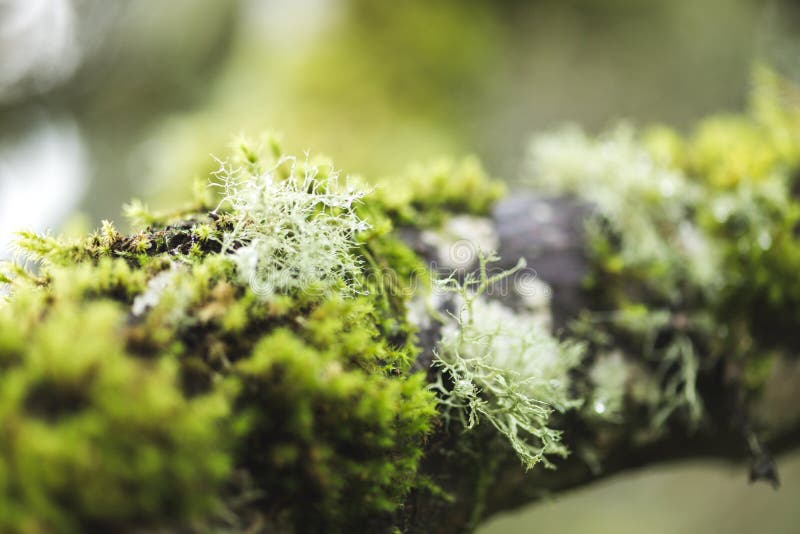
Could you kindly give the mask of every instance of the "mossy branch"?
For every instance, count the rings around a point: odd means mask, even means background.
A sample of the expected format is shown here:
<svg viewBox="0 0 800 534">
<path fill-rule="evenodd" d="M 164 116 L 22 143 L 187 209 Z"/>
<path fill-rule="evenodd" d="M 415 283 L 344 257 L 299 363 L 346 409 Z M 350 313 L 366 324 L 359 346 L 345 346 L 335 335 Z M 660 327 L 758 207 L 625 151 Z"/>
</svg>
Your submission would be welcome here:
<svg viewBox="0 0 800 534">
<path fill-rule="evenodd" d="M 274 142 L 262 150 L 242 140 L 217 175 L 220 195 L 209 189 L 192 208 L 158 217 L 136 202 L 126 210 L 139 228 L 127 236 L 108 221 L 82 241 L 23 232 L 18 244 L 37 268 L 13 262 L 0 278 L 10 294 L 0 303 L 0 530 L 14 532 L 138 531 L 393 532 L 465 532 L 493 513 L 630 468 L 683 457 L 751 458 L 751 478 L 778 482 L 772 452 L 800 445 L 800 408 L 784 400 L 797 390 L 797 344 L 800 201 L 795 197 L 800 176 L 800 123 L 794 94 L 768 75 L 762 85 L 774 98 L 757 97 L 752 115 L 704 122 L 689 139 L 661 128 L 642 135 L 623 127 L 597 140 L 573 130 L 533 142 L 529 177 L 548 197 L 521 192 L 495 203 L 502 188 L 474 162 L 437 164 L 375 189 L 340 180 L 328 161 L 287 157 Z M 475 242 L 490 243 L 500 256 L 484 256 Z M 452 276 L 435 267 L 458 264 Z M 461 255 L 465 242 L 476 255 Z"/>
</svg>

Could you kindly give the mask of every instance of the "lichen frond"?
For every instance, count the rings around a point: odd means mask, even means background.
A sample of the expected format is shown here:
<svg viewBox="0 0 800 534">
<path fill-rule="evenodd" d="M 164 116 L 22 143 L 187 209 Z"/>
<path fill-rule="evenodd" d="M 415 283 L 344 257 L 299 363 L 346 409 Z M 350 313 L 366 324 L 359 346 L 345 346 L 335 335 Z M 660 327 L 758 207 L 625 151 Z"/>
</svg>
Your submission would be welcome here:
<svg viewBox="0 0 800 534">
<path fill-rule="evenodd" d="M 541 462 L 548 467 L 553 466 L 546 455 L 565 455 L 569 452 L 561 442 L 561 432 L 548 426 L 553 411 L 562 412 L 580 406 L 580 401 L 571 397 L 568 390 L 570 370 L 580 363 L 583 351 L 581 345 L 560 343 L 547 332 L 534 326 L 533 318 L 513 312 L 498 302 L 486 300 L 484 293 L 492 284 L 524 267 L 523 261 L 514 269 L 492 276 L 487 274 L 487 264 L 497 257 L 480 255 L 478 276 L 468 275 L 462 284 L 451 277 L 440 282 L 440 288 L 456 295 L 461 307 L 445 325 L 434 364 L 442 372 L 432 388 L 439 393 L 445 419 L 457 418 L 466 429 L 471 429 L 482 420 L 488 421 L 506 438 L 527 469 Z"/>
<path fill-rule="evenodd" d="M 222 253 L 230 256 L 236 265 L 240 280 L 266 299 L 276 292 L 288 294 L 298 291 L 328 291 L 334 289 L 343 293 L 358 292 L 361 261 L 353 251 L 358 246 L 355 235 L 368 229 L 369 224 L 357 215 L 354 207 L 366 194 L 340 181 L 338 173 L 332 172 L 320 177 L 318 167 L 307 163 L 300 166 L 294 157 L 283 157 L 273 166 L 263 171 L 250 167 L 235 167 L 221 160 L 213 183 L 222 189 L 222 206 L 232 214 L 232 226 L 222 237 Z M 282 177 L 278 171 L 285 172 L 288 166 L 288 176 Z"/>
</svg>

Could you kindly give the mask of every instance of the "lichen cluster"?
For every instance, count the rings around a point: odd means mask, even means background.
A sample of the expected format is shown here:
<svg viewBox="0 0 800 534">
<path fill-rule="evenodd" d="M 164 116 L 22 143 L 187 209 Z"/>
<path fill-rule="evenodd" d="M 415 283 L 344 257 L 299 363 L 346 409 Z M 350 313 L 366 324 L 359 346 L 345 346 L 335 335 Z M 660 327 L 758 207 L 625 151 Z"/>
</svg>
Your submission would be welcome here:
<svg viewBox="0 0 800 534">
<path fill-rule="evenodd" d="M 317 291 L 327 291 L 333 283 L 344 281 L 339 290 L 358 292 L 359 259 L 353 252 L 356 235 L 369 229 L 369 225 L 355 213 L 355 205 L 364 198 L 364 193 L 340 182 L 337 172 L 328 172 L 323 181 L 317 178 L 318 167 L 307 164 L 299 171 L 295 158 L 281 158 L 269 169 L 261 169 L 253 155 L 247 167 L 234 167 L 223 161 L 214 175 L 223 192 L 222 204 L 227 206 L 232 222 L 231 228 L 222 233 L 221 253 L 232 255 L 241 283 L 247 284 L 265 298 L 276 292 L 285 294 L 300 291 L 310 291 L 313 285 Z"/>
<path fill-rule="evenodd" d="M 561 432 L 552 428 L 550 417 L 554 411 L 563 412 L 581 405 L 581 400 L 571 397 L 569 372 L 580 364 L 582 357 L 581 345 L 559 342 L 546 330 L 537 326 L 533 317 L 523 313 L 516 313 L 497 301 L 487 300 L 485 294 L 491 285 L 513 274 L 525 265 L 523 261 L 514 269 L 490 276 L 487 270 L 487 263 L 497 258 L 480 255 L 477 275 L 468 274 L 462 283 L 452 277 L 439 281 L 440 288 L 457 296 L 458 308 L 451 321 L 446 321 L 434 366 L 443 370 L 433 388 L 441 394 L 445 420 L 456 418 L 464 428 L 471 429 L 484 420 L 494 426 L 508 441 L 526 468 L 530 469 L 541 462 L 548 467 L 554 467 L 547 455 L 567 456 L 568 450 L 561 441 Z"/>
<path fill-rule="evenodd" d="M 595 208 L 586 230 L 593 268 L 587 287 L 594 303 L 573 329 L 573 335 L 589 340 L 600 355 L 623 348 L 632 361 L 645 361 L 655 373 L 657 395 L 648 398 L 655 427 L 676 413 L 697 424 L 703 416 L 703 402 L 696 390 L 697 374 L 714 367 L 723 357 L 734 363 L 743 386 L 756 390 L 763 381 L 773 349 L 788 350 L 795 346 L 789 325 L 797 323 L 800 295 L 796 274 L 800 265 L 800 243 L 797 239 L 800 207 L 796 194 L 800 173 L 800 97 L 795 86 L 763 67 L 756 70 L 756 86 L 749 113 L 708 118 L 686 136 L 663 126 L 639 132 L 626 125 L 593 139 L 576 128 L 533 139 L 529 153 L 528 178 L 537 188 L 579 196 Z"/>
</svg>

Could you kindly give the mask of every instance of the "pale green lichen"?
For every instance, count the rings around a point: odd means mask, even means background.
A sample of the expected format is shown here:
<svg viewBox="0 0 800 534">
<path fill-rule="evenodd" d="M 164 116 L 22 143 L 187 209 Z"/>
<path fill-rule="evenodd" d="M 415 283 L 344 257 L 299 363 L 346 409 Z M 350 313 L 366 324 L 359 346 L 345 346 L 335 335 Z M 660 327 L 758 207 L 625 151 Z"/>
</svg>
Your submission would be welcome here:
<svg viewBox="0 0 800 534">
<path fill-rule="evenodd" d="M 613 254 L 606 257 L 604 267 L 610 271 L 639 270 L 654 274 L 647 280 L 667 298 L 673 298 L 682 277 L 690 276 L 712 292 L 718 281 L 718 253 L 698 230 L 689 217 L 691 207 L 702 199 L 701 189 L 681 172 L 657 161 L 641 144 L 630 126 L 622 125 L 594 140 L 577 127 L 570 127 L 554 134 L 538 136 L 531 143 L 529 154 L 529 182 L 538 189 L 557 194 L 569 193 L 578 195 L 597 208 L 603 222 L 593 220 L 588 229 L 591 236 L 599 240 L 607 230 L 602 225 L 608 225 L 621 242 Z"/>
<path fill-rule="evenodd" d="M 594 282 L 610 295 L 617 310 L 583 317 L 593 323 L 589 329 L 610 327 L 634 332 L 643 339 L 639 357 L 652 361 L 665 384 L 661 392 L 662 401 L 653 414 L 654 425 L 658 426 L 677 409 L 685 406 L 691 421 L 696 423 L 702 415 L 702 405 L 695 391 L 698 359 L 690 339 L 681 333 L 664 346 L 655 346 L 655 336 L 670 326 L 672 316 L 669 308 L 685 306 L 684 285 L 690 279 L 696 292 L 713 294 L 720 286 L 719 255 L 716 244 L 701 232 L 689 216 L 700 199 L 701 189 L 681 172 L 661 163 L 646 150 L 630 127 L 622 126 L 595 140 L 574 127 L 550 136 L 537 137 L 532 143 L 530 154 L 531 177 L 535 185 L 551 192 L 577 194 L 595 207 L 596 215 L 587 222 L 587 234 L 595 259 L 606 276 L 619 277 L 620 294 L 615 294 L 615 286 L 595 274 Z M 629 306 L 625 292 L 637 281 L 648 291 L 650 308 Z"/>
<path fill-rule="evenodd" d="M 318 178 L 318 168 L 308 162 L 299 169 L 295 157 L 282 157 L 270 168 L 261 170 L 258 166 L 238 167 L 222 162 L 215 176 L 216 182 L 223 190 L 222 205 L 231 213 L 231 226 L 222 236 L 222 253 L 233 258 L 241 282 L 248 284 L 261 296 L 267 298 L 275 292 L 290 293 L 297 291 L 326 291 L 336 285 L 342 291 L 359 292 L 360 259 L 352 250 L 356 245 L 356 235 L 368 229 L 370 225 L 356 214 L 355 206 L 366 194 L 340 182 L 337 172 L 328 172 L 324 178 Z M 287 176 L 279 176 L 278 169 L 288 167 Z"/>
<path fill-rule="evenodd" d="M 547 455 L 567 456 L 568 451 L 561 441 L 561 432 L 550 427 L 551 414 L 555 411 L 562 412 L 578 407 L 581 401 L 572 397 L 569 391 L 569 371 L 581 363 L 582 347 L 575 344 L 561 343 L 523 314 L 516 314 L 499 303 L 486 300 L 485 293 L 492 284 L 501 280 L 524 266 L 522 262 L 513 270 L 489 276 L 486 265 L 497 258 L 480 254 L 478 275 L 468 274 L 462 284 L 454 278 L 442 280 L 439 287 L 456 295 L 459 310 L 445 325 L 434 365 L 442 370 L 438 381 L 433 387 L 440 395 L 440 403 L 447 419 L 455 418 L 468 430 L 483 421 L 490 423 L 504 436 L 528 470 L 540 462 L 549 467 L 554 467 Z"/>
</svg>

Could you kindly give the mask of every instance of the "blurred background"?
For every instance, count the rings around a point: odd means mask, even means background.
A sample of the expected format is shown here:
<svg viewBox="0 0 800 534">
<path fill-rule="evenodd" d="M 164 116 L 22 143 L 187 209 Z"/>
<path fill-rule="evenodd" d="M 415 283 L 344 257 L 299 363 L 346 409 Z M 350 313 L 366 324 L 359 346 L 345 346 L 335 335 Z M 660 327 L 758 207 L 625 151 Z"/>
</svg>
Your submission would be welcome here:
<svg viewBox="0 0 800 534">
<path fill-rule="evenodd" d="M 660 122 L 683 129 L 707 114 L 739 110 L 746 104 L 751 69 L 756 61 L 766 61 L 787 76 L 800 79 L 800 6 L 789 0 L 408 0 L 402 3 L 357 0 L 0 0 L 0 256 L 7 255 L 13 231 L 24 228 L 39 230 L 96 226 L 102 217 L 120 222 L 120 206 L 135 196 L 157 208 L 189 201 L 193 179 L 203 179 L 215 165 L 209 154 L 224 155 L 233 135 L 278 131 L 288 152 L 327 153 L 343 171 L 375 179 L 401 172 L 406 165 L 446 155 L 478 154 L 492 175 L 515 182 L 530 134 L 573 121 L 597 132 L 625 118 L 636 124 Z M 781 459 L 784 486 L 779 492 L 745 485 L 745 467 L 701 464 L 667 466 L 616 479 L 489 522 L 482 533 L 505 532 L 799 532 L 800 455 Z"/>
</svg>

